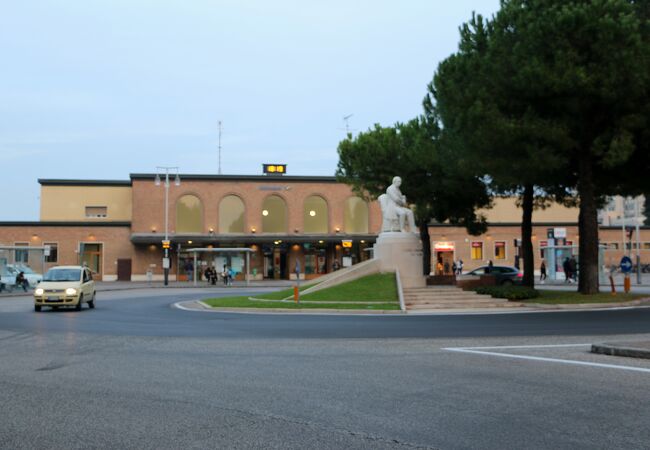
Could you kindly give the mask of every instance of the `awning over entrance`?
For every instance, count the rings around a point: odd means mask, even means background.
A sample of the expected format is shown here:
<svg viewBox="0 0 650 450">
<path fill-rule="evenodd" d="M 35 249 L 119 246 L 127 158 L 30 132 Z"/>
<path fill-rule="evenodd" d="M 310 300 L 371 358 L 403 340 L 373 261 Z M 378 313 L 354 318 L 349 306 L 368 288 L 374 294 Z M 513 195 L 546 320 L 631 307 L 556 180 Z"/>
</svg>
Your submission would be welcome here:
<svg viewBox="0 0 650 450">
<path fill-rule="evenodd" d="M 270 243 L 279 240 L 295 243 L 301 243 L 319 241 L 326 243 L 336 243 L 340 244 L 343 240 L 364 241 L 371 243 L 377 240 L 377 235 L 371 234 L 344 234 L 340 233 L 335 235 L 329 234 L 324 235 L 284 234 L 226 234 L 176 235 L 170 235 L 170 240 L 174 243 L 180 243 L 184 245 L 191 240 L 193 245 L 210 244 L 241 244 Z M 160 244 L 165 237 L 159 233 L 133 233 L 130 240 L 134 244 Z"/>
</svg>

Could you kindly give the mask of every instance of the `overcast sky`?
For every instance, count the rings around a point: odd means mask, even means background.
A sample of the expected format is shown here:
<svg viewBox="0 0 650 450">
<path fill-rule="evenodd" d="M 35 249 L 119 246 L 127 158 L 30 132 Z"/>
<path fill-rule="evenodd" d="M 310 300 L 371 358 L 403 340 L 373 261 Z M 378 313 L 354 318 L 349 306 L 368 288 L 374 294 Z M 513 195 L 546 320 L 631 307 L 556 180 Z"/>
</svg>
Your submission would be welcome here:
<svg viewBox="0 0 650 450">
<path fill-rule="evenodd" d="M 222 120 L 222 172 L 226 174 L 260 174 L 262 162 L 287 163 L 289 175 L 333 175 L 337 164 L 336 146 L 345 135 L 343 117 L 351 113 L 350 128 L 361 132 L 376 123 L 387 125 L 411 119 L 421 113 L 421 101 L 438 63 L 457 48 L 459 25 L 470 18 L 472 10 L 489 16 L 497 10 L 499 0 L 357 1 L 200 1 L 123 0 L 90 1 L 2 1 L 0 15 L 0 161 L 3 205 L 0 209 L 0 220 L 39 220 L 39 178 L 128 179 L 129 173 L 155 171 L 155 165 L 180 166 L 182 173 L 218 173 L 217 122 Z"/>
</svg>

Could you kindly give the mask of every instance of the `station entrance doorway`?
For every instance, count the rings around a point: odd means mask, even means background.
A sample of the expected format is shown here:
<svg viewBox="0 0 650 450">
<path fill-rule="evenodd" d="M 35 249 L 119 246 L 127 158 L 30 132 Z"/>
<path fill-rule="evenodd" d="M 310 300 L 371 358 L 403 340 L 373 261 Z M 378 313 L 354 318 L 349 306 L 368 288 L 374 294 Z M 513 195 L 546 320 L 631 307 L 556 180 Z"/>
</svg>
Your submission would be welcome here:
<svg viewBox="0 0 650 450">
<path fill-rule="evenodd" d="M 453 271 L 453 267 L 455 251 L 455 243 L 453 242 L 440 241 L 434 244 L 434 265 L 431 269 L 435 271 L 435 275 L 454 275 Z"/>
</svg>

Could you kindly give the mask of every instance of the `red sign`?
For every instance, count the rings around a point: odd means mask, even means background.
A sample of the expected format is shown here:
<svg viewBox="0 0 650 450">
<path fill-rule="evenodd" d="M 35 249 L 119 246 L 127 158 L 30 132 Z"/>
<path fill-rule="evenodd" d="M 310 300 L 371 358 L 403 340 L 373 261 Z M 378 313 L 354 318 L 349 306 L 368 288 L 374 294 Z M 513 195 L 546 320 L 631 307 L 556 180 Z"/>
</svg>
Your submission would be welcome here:
<svg viewBox="0 0 650 450">
<path fill-rule="evenodd" d="M 547 247 L 549 242 L 544 240 L 539 242 L 540 247 Z"/>
<path fill-rule="evenodd" d="M 495 246 L 496 248 L 505 247 L 505 242 L 501 241 L 497 241 L 496 243 L 495 241 Z"/>
<path fill-rule="evenodd" d="M 472 242 L 471 245 L 474 248 L 478 248 L 482 247 L 482 242 Z"/>
</svg>

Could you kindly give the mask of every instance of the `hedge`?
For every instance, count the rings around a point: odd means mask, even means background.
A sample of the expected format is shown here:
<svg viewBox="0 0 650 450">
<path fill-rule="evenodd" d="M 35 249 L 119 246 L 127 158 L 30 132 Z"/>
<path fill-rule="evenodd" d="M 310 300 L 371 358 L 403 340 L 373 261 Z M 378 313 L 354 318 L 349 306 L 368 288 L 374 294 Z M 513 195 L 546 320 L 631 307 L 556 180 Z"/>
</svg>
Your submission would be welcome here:
<svg viewBox="0 0 650 450">
<path fill-rule="evenodd" d="M 495 298 L 503 298 L 511 301 L 524 300 L 536 298 L 539 296 L 539 292 L 532 288 L 517 286 L 481 286 L 476 289 L 476 293 L 484 295 L 489 295 Z"/>
</svg>

